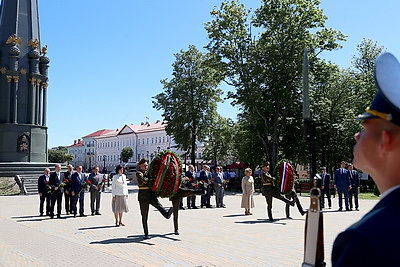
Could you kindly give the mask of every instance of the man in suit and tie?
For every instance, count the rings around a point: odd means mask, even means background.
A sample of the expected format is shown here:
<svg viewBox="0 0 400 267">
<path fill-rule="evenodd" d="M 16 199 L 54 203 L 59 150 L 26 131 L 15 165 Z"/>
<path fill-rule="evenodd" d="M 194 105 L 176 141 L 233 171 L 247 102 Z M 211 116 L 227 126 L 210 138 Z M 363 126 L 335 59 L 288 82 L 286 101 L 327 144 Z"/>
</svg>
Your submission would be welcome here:
<svg viewBox="0 0 400 267">
<path fill-rule="evenodd" d="M 357 117 L 362 121 L 363 130 L 354 136 L 357 142 L 353 150 L 353 162 L 355 167 L 369 174 L 374 180 L 382 195 L 376 206 L 360 220 L 338 235 L 333 245 L 332 258 L 332 266 L 400 266 L 400 259 L 399 254 L 400 246 L 399 242 L 400 238 L 399 224 L 400 218 L 400 177 L 399 173 L 400 159 L 400 65 L 397 59 L 390 53 L 383 53 L 377 59 L 374 66 L 375 83 L 377 90 L 376 94 L 371 104 L 364 113 Z"/>
<path fill-rule="evenodd" d="M 71 196 L 70 187 L 71 177 L 73 173 L 73 167 L 70 163 L 68 166 L 67 164 L 67 170 L 64 174 L 65 180 L 64 193 L 65 207 L 66 213 L 67 215 L 71 213 L 72 215 L 73 197 Z"/>
<path fill-rule="evenodd" d="M 339 198 L 339 207 L 338 211 L 342 211 L 343 207 L 343 195 L 344 197 L 346 211 L 349 211 L 348 193 L 351 188 L 350 180 L 348 174 L 348 170 L 344 167 L 346 166 L 346 162 L 342 161 L 340 165 L 340 168 L 336 170 L 334 180 L 334 186 L 337 190 Z"/>
<path fill-rule="evenodd" d="M 103 177 L 99 172 L 99 168 L 100 167 L 96 166 L 93 168 L 93 172 L 89 175 L 89 181 L 91 182 L 89 192 L 90 190 L 90 196 L 91 214 L 92 216 L 97 215 L 102 215 L 99 211 L 100 207 L 101 196 L 101 192 L 104 185 L 102 182 Z"/>
<path fill-rule="evenodd" d="M 322 180 L 321 187 L 321 207 L 324 208 L 325 202 L 324 198 L 326 195 L 326 197 L 328 201 L 328 207 L 331 208 L 331 204 L 330 187 L 331 178 L 330 174 L 326 172 L 326 167 L 322 167 L 321 169 L 322 171 L 321 175 L 320 175 Z"/>
<path fill-rule="evenodd" d="M 55 167 L 55 171 L 50 175 L 49 180 L 49 184 L 51 188 L 51 192 L 50 217 L 54 219 L 54 210 L 55 204 L 57 201 L 57 218 L 61 218 L 62 201 L 63 189 L 62 185 L 65 181 L 64 173 L 61 172 L 61 165 L 56 163 Z"/>
<path fill-rule="evenodd" d="M 204 165 L 202 170 L 199 175 L 199 180 L 203 182 L 203 186 L 205 187 L 205 194 L 203 195 L 201 195 L 201 207 L 202 209 L 204 205 L 207 208 L 212 208 L 211 203 L 210 205 L 211 192 L 211 188 L 210 183 L 211 185 L 211 180 L 212 176 L 211 175 L 210 168 L 208 165 Z"/>
<path fill-rule="evenodd" d="M 40 198 L 40 206 L 39 208 L 40 216 L 43 216 L 44 206 L 44 202 L 46 202 L 46 215 L 50 215 L 50 201 L 48 191 L 48 186 L 50 174 L 50 169 L 46 168 L 43 175 L 41 175 L 38 179 L 38 191 Z"/>
<path fill-rule="evenodd" d="M 196 176 L 193 165 L 189 165 L 188 167 L 188 171 L 185 172 L 185 176 L 189 178 L 189 180 L 186 184 L 185 186 L 190 189 L 194 189 L 197 181 Z M 195 202 L 196 202 L 196 196 L 194 195 L 192 196 L 188 196 L 187 199 L 187 205 L 188 209 L 197 209 Z"/>
<path fill-rule="evenodd" d="M 358 210 L 359 204 L 358 199 L 358 195 L 360 183 L 360 180 L 359 175 L 357 171 L 353 169 L 353 164 L 349 164 L 348 169 L 349 180 L 350 179 L 351 188 L 349 191 L 349 206 L 351 210 L 353 209 L 353 205 L 352 201 L 353 195 L 354 197 L 355 210 L 359 211 Z"/>
<path fill-rule="evenodd" d="M 84 173 L 82 171 L 82 166 L 77 166 L 76 170 L 78 170 L 76 172 L 72 174 L 71 179 L 71 194 L 74 199 L 73 208 L 73 213 L 75 218 L 77 214 L 77 204 L 79 198 L 79 211 L 80 217 L 87 217 L 84 213 L 84 197 L 85 191 L 83 187 L 86 181 L 86 177 Z"/>
<path fill-rule="evenodd" d="M 223 185 L 224 187 L 224 179 L 221 165 L 216 167 L 216 171 L 214 174 L 213 180 L 215 192 L 216 207 L 219 208 L 225 208 L 225 206 L 223 202 L 224 190 Z"/>
</svg>

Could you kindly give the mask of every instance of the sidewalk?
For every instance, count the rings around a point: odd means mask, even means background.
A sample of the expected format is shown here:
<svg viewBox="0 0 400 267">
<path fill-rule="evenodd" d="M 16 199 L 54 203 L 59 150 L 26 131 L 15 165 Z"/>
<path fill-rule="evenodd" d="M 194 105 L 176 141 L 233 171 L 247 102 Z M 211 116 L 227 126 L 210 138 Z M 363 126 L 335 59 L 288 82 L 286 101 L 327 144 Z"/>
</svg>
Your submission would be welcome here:
<svg viewBox="0 0 400 267">
<path fill-rule="evenodd" d="M 291 220 L 285 218 L 284 203 L 276 199 L 273 200 L 273 217 L 278 220 L 272 223 L 267 221 L 265 198 L 259 194 L 255 195 L 256 208 L 252 209 L 253 216 L 243 216 L 244 211 L 240 207 L 241 194 L 228 193 L 223 200 L 228 208 L 220 208 L 189 210 L 180 210 L 179 215 L 179 225 L 180 235 L 173 235 L 173 221 L 164 219 L 158 211 L 151 207 L 149 213 L 149 228 L 151 240 L 142 240 L 143 233 L 137 195 L 137 187 L 131 185 L 128 202 L 130 211 L 124 215 L 125 227 L 115 227 L 111 206 L 111 193 L 107 192 L 102 194 L 101 216 L 90 216 L 90 194 L 85 194 L 85 212 L 89 217 L 74 217 L 63 213 L 61 219 L 51 219 L 38 216 L 39 196 L 12 196 L 0 197 L 0 266 L 67 266 L 73 264 L 84 266 L 242 266 L 300 266 L 303 259 L 304 226 L 305 218 L 300 215 L 296 208 L 291 208 Z M 375 205 L 377 201 L 367 200 L 360 200 L 360 211 L 337 212 L 337 198 L 334 198 L 332 210 L 324 210 L 325 238 L 325 260 L 330 267 L 330 255 L 333 242 L 337 234 L 359 219 Z M 302 196 L 300 199 L 304 209 L 309 207 L 309 198 Z M 167 199 L 159 199 L 164 206 L 171 207 L 171 202 Z M 215 206 L 215 198 L 212 196 L 211 203 Z M 200 198 L 196 196 L 196 204 L 199 204 Z"/>
</svg>

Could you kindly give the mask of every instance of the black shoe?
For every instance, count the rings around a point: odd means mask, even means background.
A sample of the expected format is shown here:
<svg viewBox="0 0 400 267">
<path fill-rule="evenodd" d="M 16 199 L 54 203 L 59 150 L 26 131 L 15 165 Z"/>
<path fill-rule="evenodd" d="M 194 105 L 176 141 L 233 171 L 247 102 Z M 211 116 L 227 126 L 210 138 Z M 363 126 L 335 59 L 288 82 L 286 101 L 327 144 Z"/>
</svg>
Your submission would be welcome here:
<svg viewBox="0 0 400 267">
<path fill-rule="evenodd" d="M 96 215 L 92 212 L 91 215 L 92 216 Z"/>
<path fill-rule="evenodd" d="M 357 208 L 354 210 L 359 211 L 359 209 Z"/>
<path fill-rule="evenodd" d="M 207 208 L 212 208 L 212 205 L 208 205 L 208 206 L 205 207 Z"/>
<path fill-rule="evenodd" d="M 185 208 L 184 207 L 180 207 L 180 210 L 185 210 Z"/>
<path fill-rule="evenodd" d="M 54 215 L 50 215 L 50 218 L 53 219 L 54 217 Z"/>
<path fill-rule="evenodd" d="M 216 205 L 216 208 L 220 208 L 220 206 L 218 205 Z"/>
<path fill-rule="evenodd" d="M 187 209 L 192 209 L 192 207 L 188 206 Z"/>
<path fill-rule="evenodd" d="M 76 214 L 73 214 L 73 217 L 76 218 Z"/>
<path fill-rule="evenodd" d="M 99 212 L 96 212 L 95 215 L 103 215 Z"/>
<path fill-rule="evenodd" d="M 86 217 L 88 216 L 84 214 L 80 214 L 80 217 Z"/>
<path fill-rule="evenodd" d="M 175 230 L 174 234 L 177 235 L 179 235 L 179 231 L 177 230 Z"/>
<path fill-rule="evenodd" d="M 302 211 L 301 214 L 303 217 L 307 212 L 306 211 Z"/>
<path fill-rule="evenodd" d="M 288 216 L 289 217 L 285 217 L 288 219 L 292 219 L 292 217 Z"/>
<path fill-rule="evenodd" d="M 347 208 L 346 207 L 346 211 L 351 211 L 351 209 Z"/>
<path fill-rule="evenodd" d="M 342 211 L 342 208 L 339 208 L 338 211 Z"/>
<path fill-rule="evenodd" d="M 201 205 L 201 208 L 203 208 L 203 205 Z"/>
<path fill-rule="evenodd" d="M 226 208 L 226 205 L 222 204 L 224 205 L 219 206 L 222 208 Z"/>
<path fill-rule="evenodd" d="M 166 218 L 167 219 L 169 219 L 171 216 L 173 212 L 173 207 L 170 207 L 167 213 Z"/>
<path fill-rule="evenodd" d="M 69 215 L 69 212 L 67 210 L 66 215 Z"/>
<path fill-rule="evenodd" d="M 43 216 L 43 212 L 42 214 L 41 212 L 39 216 Z"/>
<path fill-rule="evenodd" d="M 198 209 L 198 207 L 194 206 L 190 207 L 193 209 Z"/>
<path fill-rule="evenodd" d="M 294 200 L 290 202 L 290 206 L 294 207 L 295 205 L 295 201 Z"/>
<path fill-rule="evenodd" d="M 143 239 L 149 239 L 151 238 L 147 235 L 144 235 Z"/>
<path fill-rule="evenodd" d="M 59 215 L 57 215 L 57 218 L 61 218 L 61 216 Z"/>
<path fill-rule="evenodd" d="M 276 220 L 274 219 L 269 219 L 270 222 L 274 222 Z"/>
</svg>

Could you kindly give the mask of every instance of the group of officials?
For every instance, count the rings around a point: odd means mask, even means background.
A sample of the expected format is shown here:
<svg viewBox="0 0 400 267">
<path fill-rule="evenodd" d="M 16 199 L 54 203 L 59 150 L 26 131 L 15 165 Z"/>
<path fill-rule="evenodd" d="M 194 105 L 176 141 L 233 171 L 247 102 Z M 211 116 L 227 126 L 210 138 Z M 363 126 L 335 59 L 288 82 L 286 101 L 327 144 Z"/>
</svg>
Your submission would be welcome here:
<svg viewBox="0 0 400 267">
<path fill-rule="evenodd" d="M 101 215 L 100 210 L 101 193 L 104 187 L 105 181 L 99 171 L 99 167 L 94 167 L 92 172 L 88 177 L 81 171 L 83 170 L 82 166 L 77 166 L 75 172 L 72 165 L 67 165 L 67 172 L 61 172 L 61 164 L 55 164 L 55 170 L 51 174 L 50 169 L 46 168 L 43 175 L 40 176 L 38 180 L 38 191 L 40 198 L 39 212 L 42 217 L 44 214 L 44 203 L 47 216 L 61 218 L 61 214 L 63 197 L 64 195 L 65 211 L 67 215 L 72 214 L 75 218 L 79 214 L 79 216 L 84 217 L 86 216 L 84 212 L 84 199 L 86 187 L 89 187 L 90 195 L 91 215 Z M 79 200 L 79 211 L 77 206 Z"/>
<path fill-rule="evenodd" d="M 346 170 L 346 162 L 342 161 L 339 168 L 335 171 L 333 187 L 337 190 L 338 196 L 339 211 L 343 211 L 343 199 L 345 203 L 345 210 L 349 211 L 353 209 L 353 196 L 354 198 L 354 208 L 358 211 L 359 205 L 358 196 L 360 184 L 360 177 L 358 172 L 354 169 L 353 164 L 349 163 Z M 332 207 L 331 198 L 331 175 L 326 172 L 326 167 L 322 167 L 322 172 L 320 175 L 320 181 L 317 181 L 317 184 L 321 191 L 320 201 L 321 205 L 321 209 L 325 207 L 325 196 L 327 199 L 329 209 Z"/>
</svg>

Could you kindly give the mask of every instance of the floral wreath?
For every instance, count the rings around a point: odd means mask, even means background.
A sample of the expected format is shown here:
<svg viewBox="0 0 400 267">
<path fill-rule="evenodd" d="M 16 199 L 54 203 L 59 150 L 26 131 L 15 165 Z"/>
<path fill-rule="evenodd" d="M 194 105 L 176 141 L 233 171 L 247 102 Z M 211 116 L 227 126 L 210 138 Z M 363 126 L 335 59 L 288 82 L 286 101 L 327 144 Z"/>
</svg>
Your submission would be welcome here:
<svg viewBox="0 0 400 267">
<path fill-rule="evenodd" d="M 148 174 L 153 178 L 149 180 L 149 184 L 151 189 L 157 196 L 162 197 L 172 197 L 178 190 L 181 183 L 182 168 L 182 164 L 180 159 L 178 155 L 174 152 L 167 150 L 159 152 L 151 162 L 149 167 Z"/>
</svg>

